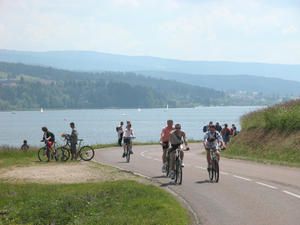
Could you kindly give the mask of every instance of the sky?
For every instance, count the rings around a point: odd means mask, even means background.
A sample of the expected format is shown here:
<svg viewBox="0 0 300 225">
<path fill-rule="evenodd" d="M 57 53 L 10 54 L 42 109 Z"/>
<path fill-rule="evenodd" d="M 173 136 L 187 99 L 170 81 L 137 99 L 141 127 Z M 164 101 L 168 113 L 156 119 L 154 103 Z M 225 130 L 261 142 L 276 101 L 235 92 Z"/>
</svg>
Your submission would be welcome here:
<svg viewBox="0 0 300 225">
<path fill-rule="evenodd" d="M 72 50 L 84 50 L 118 54 L 152 56 L 167 58 L 187 60 L 259 62 L 291 64 L 300 64 L 300 0 L 294 0 L 106 0 L 0 0 L 0 49 L 8 49 L 33 51 Z"/>
</svg>

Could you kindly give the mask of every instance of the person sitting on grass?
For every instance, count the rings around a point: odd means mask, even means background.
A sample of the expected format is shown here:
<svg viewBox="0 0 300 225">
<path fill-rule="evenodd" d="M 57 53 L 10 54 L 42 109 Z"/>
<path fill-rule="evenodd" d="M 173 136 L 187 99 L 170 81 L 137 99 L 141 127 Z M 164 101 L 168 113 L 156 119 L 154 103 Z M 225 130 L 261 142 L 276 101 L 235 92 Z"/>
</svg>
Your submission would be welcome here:
<svg viewBox="0 0 300 225">
<path fill-rule="evenodd" d="M 29 149 L 29 145 L 27 144 L 27 140 L 25 140 L 24 139 L 23 144 L 20 149 L 23 151 L 27 151 Z"/>
</svg>

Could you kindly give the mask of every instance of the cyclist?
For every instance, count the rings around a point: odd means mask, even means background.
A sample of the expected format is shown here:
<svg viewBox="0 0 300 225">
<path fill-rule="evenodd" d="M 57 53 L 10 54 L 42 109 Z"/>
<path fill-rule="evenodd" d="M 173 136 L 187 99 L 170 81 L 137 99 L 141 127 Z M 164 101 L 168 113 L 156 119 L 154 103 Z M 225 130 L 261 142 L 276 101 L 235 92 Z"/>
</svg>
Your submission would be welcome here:
<svg viewBox="0 0 300 225">
<path fill-rule="evenodd" d="M 170 170 L 171 168 L 170 175 L 171 179 L 174 179 L 175 177 L 175 152 L 178 147 L 183 143 L 185 144 L 186 150 L 189 150 L 188 144 L 186 139 L 186 135 L 184 131 L 181 130 L 181 126 L 180 124 L 176 124 L 175 126 L 175 130 L 173 130 L 170 134 L 170 140 L 171 148 L 169 149 L 170 165 Z M 182 167 L 184 167 L 183 159 L 184 157 L 184 152 L 182 151 L 180 151 L 180 157 L 182 161 Z"/>
<path fill-rule="evenodd" d="M 166 165 L 167 161 L 166 157 L 167 151 L 169 147 L 170 132 L 174 130 L 173 124 L 173 120 L 167 120 L 167 126 L 163 128 L 161 133 L 160 142 L 162 146 L 163 151 L 162 158 L 163 165 L 162 168 L 162 172 L 165 173 L 166 171 Z"/>
<path fill-rule="evenodd" d="M 131 128 L 132 126 L 130 121 L 127 121 L 127 125 L 125 131 L 124 129 L 123 140 L 124 145 L 123 146 L 123 151 L 124 149 L 123 156 L 122 155 L 123 159 L 126 155 L 126 145 L 127 143 L 130 147 L 130 152 L 128 153 L 133 154 L 132 149 L 132 143 L 131 138 L 134 137 L 133 129 Z"/>
<path fill-rule="evenodd" d="M 53 150 L 52 149 L 53 144 L 54 146 L 55 140 L 55 135 L 51 132 L 49 131 L 47 127 L 42 127 L 42 130 L 44 134 L 43 133 L 43 137 L 42 142 L 45 142 L 46 144 L 47 149 L 47 153 L 48 161 L 50 161 L 50 156 L 49 151 Z"/>
<path fill-rule="evenodd" d="M 70 135 L 70 143 L 71 153 L 72 155 L 71 160 L 76 160 L 77 158 L 76 146 L 78 141 L 78 133 L 76 129 L 75 128 L 75 124 L 76 123 L 72 122 L 71 121 L 70 126 L 72 130 L 72 131 Z"/>
<path fill-rule="evenodd" d="M 209 126 L 209 130 L 204 136 L 204 146 L 206 150 L 207 159 L 208 167 L 208 171 L 210 170 L 211 166 L 210 149 L 211 149 L 217 152 L 216 153 L 218 161 L 220 160 L 220 156 L 219 147 L 220 146 L 224 148 L 226 146 L 220 134 L 216 129 L 216 126 L 212 124 L 212 125 Z"/>
</svg>

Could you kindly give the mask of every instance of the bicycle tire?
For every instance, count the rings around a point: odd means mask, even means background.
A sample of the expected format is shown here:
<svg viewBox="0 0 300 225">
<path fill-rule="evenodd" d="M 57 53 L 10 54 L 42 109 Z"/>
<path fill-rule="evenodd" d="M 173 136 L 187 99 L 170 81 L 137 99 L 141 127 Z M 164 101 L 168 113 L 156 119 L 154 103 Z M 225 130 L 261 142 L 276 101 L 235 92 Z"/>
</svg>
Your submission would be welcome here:
<svg viewBox="0 0 300 225">
<path fill-rule="evenodd" d="M 48 161 L 48 156 L 46 147 L 43 147 L 39 149 L 38 152 L 38 157 L 41 162 L 45 162 Z"/>
<path fill-rule="evenodd" d="M 127 152 L 126 153 L 126 162 L 129 163 L 130 161 L 130 148 L 128 144 L 126 147 Z"/>
<path fill-rule="evenodd" d="M 210 166 L 208 170 L 209 176 L 210 181 L 213 181 L 214 175 L 214 170 L 212 165 L 211 168 Z M 213 162 L 212 163 L 213 165 Z"/>
<path fill-rule="evenodd" d="M 166 176 L 168 177 L 170 173 L 170 158 L 168 154 L 167 158 L 166 169 Z"/>
<path fill-rule="evenodd" d="M 68 149 L 64 147 L 59 147 L 56 149 L 57 153 L 56 157 L 58 157 L 58 161 L 67 161 L 70 157 L 70 153 L 69 149 Z"/>
<path fill-rule="evenodd" d="M 181 164 L 181 160 L 179 159 L 177 159 L 176 162 L 176 168 L 175 179 L 175 183 L 182 185 L 180 184 L 182 184 L 183 172 Z"/>
<path fill-rule="evenodd" d="M 214 160 L 214 174 L 215 182 L 218 183 L 219 179 L 219 165 L 218 160 Z"/>
<path fill-rule="evenodd" d="M 90 161 L 92 158 L 93 160 L 93 158 L 95 154 L 94 149 L 90 146 L 84 146 L 80 148 L 79 153 L 80 158 L 85 161 Z"/>
</svg>

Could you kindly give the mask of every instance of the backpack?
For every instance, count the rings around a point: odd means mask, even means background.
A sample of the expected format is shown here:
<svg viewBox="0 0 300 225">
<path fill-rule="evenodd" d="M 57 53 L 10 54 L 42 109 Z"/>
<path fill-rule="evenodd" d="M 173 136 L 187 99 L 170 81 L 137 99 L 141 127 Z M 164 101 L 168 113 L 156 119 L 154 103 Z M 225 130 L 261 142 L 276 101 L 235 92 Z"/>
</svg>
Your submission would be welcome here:
<svg viewBox="0 0 300 225">
<path fill-rule="evenodd" d="M 116 130 L 117 133 L 119 131 L 119 127 L 117 125 Z"/>
<path fill-rule="evenodd" d="M 208 127 L 206 126 L 203 127 L 203 132 L 206 133 L 208 129 Z"/>
</svg>

